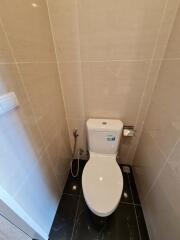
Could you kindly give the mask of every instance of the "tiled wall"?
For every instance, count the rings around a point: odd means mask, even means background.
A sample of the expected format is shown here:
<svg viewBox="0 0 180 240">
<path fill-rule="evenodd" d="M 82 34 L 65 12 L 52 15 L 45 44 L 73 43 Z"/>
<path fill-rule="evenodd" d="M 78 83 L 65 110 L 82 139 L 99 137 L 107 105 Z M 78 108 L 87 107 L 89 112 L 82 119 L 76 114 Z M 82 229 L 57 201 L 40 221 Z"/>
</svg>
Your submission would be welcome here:
<svg viewBox="0 0 180 240">
<path fill-rule="evenodd" d="M 71 140 L 72 145 L 72 128 L 78 128 L 80 133 L 80 145 L 85 148 L 85 120 L 90 117 L 97 118 L 119 118 L 126 124 L 132 124 L 137 128 L 136 137 L 132 140 L 123 140 L 120 153 L 121 161 L 130 163 L 132 161 L 141 130 L 143 121 L 157 74 L 159 70 L 160 60 L 162 58 L 174 17 L 178 1 L 156 0 L 149 1 L 139 0 L 114 1 L 102 0 L 97 1 L 93 0 L 68 0 L 64 1 L 54 0 L 47 0 L 56 48 L 57 59 L 61 73 L 61 79 Z"/>
<path fill-rule="evenodd" d="M 63 101 L 61 92 L 60 81 L 55 54 L 46 1 L 42 0 L 33 1 L 15 0 L 11 1 L 0 0 L 0 16 L 1 20 L 0 25 L 0 95 L 11 91 L 15 92 L 20 103 L 20 107 L 5 114 L 0 116 L 0 163 L 1 167 L 0 176 L 0 184 L 18 203 L 41 228 L 44 232 L 48 234 L 53 220 L 69 168 L 69 163 L 71 155 L 67 125 Z"/>
<path fill-rule="evenodd" d="M 178 152 L 179 128 L 178 103 L 179 49 L 178 14 L 172 31 L 172 27 L 179 0 L 153 0 L 149 1 L 139 0 L 130 1 L 86 0 L 68 0 L 64 1 L 54 0 L 14 0 L 10 3 L 6 0 L 0 0 L 0 95 L 12 90 L 16 93 L 21 107 L 0 117 L 0 156 L 1 166 L 0 181 L 3 188 L 11 195 L 45 232 L 49 231 L 69 167 L 69 161 L 71 156 L 66 118 L 68 122 L 69 133 L 72 145 L 72 129 L 78 127 L 80 135 L 80 141 L 79 145 L 85 148 L 85 120 L 90 117 L 97 117 L 120 118 L 126 124 L 135 125 L 137 130 L 135 138 L 131 141 L 123 141 L 121 148 L 121 161 L 130 163 L 134 155 L 161 64 L 161 69 L 145 127 L 134 163 L 141 196 L 145 198 L 144 205 L 148 223 L 152 235 L 160 236 L 160 239 L 171 239 L 165 231 L 164 224 L 179 234 L 173 221 L 177 222 L 173 206 L 177 205 L 178 196 L 175 197 L 171 182 L 167 179 L 173 179 L 173 186 L 178 187 Z M 171 29 L 172 32 L 164 60 L 162 61 Z M 152 217 L 158 215 L 156 219 Z"/>
<path fill-rule="evenodd" d="M 176 240 L 180 240 L 180 230 L 179 226 L 180 212 L 180 193 L 179 189 L 180 183 L 180 104 L 180 49 L 179 45 L 180 35 L 180 10 L 179 8 L 169 40 L 156 85 L 152 98 L 152 100 L 144 126 L 143 132 L 135 157 L 133 164 L 139 191 L 143 203 L 144 211 L 150 235 L 152 240 L 158 240 L 160 239 L 167 240 L 171 239 Z"/>
</svg>

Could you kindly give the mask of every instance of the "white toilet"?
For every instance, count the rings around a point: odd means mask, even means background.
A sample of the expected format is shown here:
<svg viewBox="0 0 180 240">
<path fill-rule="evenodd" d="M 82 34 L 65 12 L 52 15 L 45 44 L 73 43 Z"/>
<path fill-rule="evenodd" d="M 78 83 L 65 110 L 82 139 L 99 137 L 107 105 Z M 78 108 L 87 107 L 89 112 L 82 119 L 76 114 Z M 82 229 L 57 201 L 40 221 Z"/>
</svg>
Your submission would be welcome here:
<svg viewBox="0 0 180 240">
<path fill-rule="evenodd" d="M 116 160 L 116 156 L 123 127 L 123 123 L 119 120 L 103 119 L 89 119 L 87 122 L 88 144 L 89 148 L 90 158 L 84 168 L 82 176 L 82 185 L 84 197 L 87 205 L 92 212 L 96 215 L 102 217 L 108 216 L 114 212 L 118 205 L 120 200 L 123 188 L 123 178 L 122 173 L 118 164 Z"/>
</svg>

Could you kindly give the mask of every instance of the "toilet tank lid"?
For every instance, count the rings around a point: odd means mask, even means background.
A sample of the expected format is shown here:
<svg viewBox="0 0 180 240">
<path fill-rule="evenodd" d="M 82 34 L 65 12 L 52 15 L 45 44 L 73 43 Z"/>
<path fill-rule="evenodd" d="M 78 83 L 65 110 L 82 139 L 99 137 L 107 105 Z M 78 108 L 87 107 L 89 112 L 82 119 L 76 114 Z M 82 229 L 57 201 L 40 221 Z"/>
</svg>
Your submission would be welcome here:
<svg viewBox="0 0 180 240">
<path fill-rule="evenodd" d="M 123 127 L 123 124 L 121 120 L 115 119 L 88 119 L 87 122 L 87 128 L 91 130 L 102 131 L 121 131 Z"/>
</svg>

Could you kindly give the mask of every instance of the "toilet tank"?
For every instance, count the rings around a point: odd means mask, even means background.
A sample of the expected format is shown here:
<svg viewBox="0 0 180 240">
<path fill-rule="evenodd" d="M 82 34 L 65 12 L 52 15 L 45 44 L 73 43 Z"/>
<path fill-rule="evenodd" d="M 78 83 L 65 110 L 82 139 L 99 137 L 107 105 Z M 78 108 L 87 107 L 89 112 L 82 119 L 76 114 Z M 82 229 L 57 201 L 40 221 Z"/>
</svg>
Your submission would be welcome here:
<svg viewBox="0 0 180 240">
<path fill-rule="evenodd" d="M 123 124 L 120 120 L 104 119 L 91 119 L 87 120 L 87 127 L 88 143 L 89 151 L 96 153 L 105 154 L 115 154 L 117 153 L 121 135 L 123 128 Z"/>
</svg>

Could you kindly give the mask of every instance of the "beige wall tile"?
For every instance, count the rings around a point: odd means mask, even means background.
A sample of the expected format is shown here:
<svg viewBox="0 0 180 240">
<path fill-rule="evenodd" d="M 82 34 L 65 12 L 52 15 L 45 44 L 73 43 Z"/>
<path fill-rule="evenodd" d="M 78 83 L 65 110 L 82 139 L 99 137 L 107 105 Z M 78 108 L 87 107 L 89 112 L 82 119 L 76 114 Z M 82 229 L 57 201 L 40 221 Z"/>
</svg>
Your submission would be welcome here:
<svg viewBox="0 0 180 240">
<path fill-rule="evenodd" d="M 82 63 L 80 62 L 65 62 L 63 63 L 59 63 L 61 75 L 61 81 L 62 85 L 63 93 L 65 100 L 67 116 L 67 118 L 81 118 L 83 119 L 85 114 L 84 111 L 84 93 L 82 75 Z"/>
<path fill-rule="evenodd" d="M 30 98 L 31 98 L 31 102 L 35 111 L 37 115 L 37 119 L 41 118 L 43 115 L 47 114 L 53 105 L 57 106 L 57 97 L 62 93 L 59 93 L 59 81 L 57 67 L 56 63 L 29 63 L 27 64 L 19 64 L 20 70 L 22 75 L 25 88 L 28 93 Z M 59 103 L 62 104 L 62 101 Z"/>
<path fill-rule="evenodd" d="M 63 60 L 64 61 L 79 60 L 80 58 L 80 46 L 79 31 L 78 12 L 76 0 L 68 0 L 64 1 L 52 0 L 48 0 L 48 4 L 50 13 L 50 15 L 52 22 L 52 27 L 54 34 L 58 60 L 59 61 Z"/>
<path fill-rule="evenodd" d="M 86 119 L 89 118 L 118 118 L 122 120 L 124 124 L 130 124 L 135 125 L 139 107 L 140 106 L 144 88 L 145 87 L 146 77 L 148 71 L 149 65 L 149 61 L 130 62 L 116 61 L 111 62 L 82 62 L 83 73 L 82 77 L 84 82 L 84 99 L 86 115 Z M 129 152 L 129 148 L 131 144 L 132 140 L 123 139 L 121 143 L 119 155 L 119 161 L 124 163 L 128 163 Z"/>
<path fill-rule="evenodd" d="M 80 147 L 86 150 L 86 137 L 85 130 L 86 132 L 85 125 L 85 116 L 84 107 L 85 109 L 84 103 L 85 105 L 84 98 L 84 92 L 82 76 L 82 63 L 80 62 L 63 62 L 65 63 L 60 63 L 61 78 L 63 93 L 65 100 L 65 102 L 67 117 L 69 128 L 69 133 L 71 144 L 71 148 L 73 149 L 74 140 L 73 137 L 73 131 L 76 127 L 77 128 L 79 133 L 78 144 L 78 148 Z"/>
<path fill-rule="evenodd" d="M 134 59 L 151 58 L 154 45 L 157 35 L 157 33 L 160 23 L 162 12 L 166 2 L 165 0 L 151 1 L 121 1 L 91 1 L 83 0 L 79 2 L 80 22 L 81 55 L 82 59 L 94 60 L 129 59 Z"/>
<path fill-rule="evenodd" d="M 83 63 L 83 74 L 84 88 L 85 106 L 88 118 L 92 117 L 97 118 L 119 118 L 126 124 L 134 124 L 136 119 L 137 111 L 139 105 L 141 100 L 143 88 L 144 88 L 145 80 L 149 64 L 146 62 L 122 62 L 117 61 L 113 62 L 89 62 Z"/>
<path fill-rule="evenodd" d="M 173 178 L 175 178 L 178 182 L 180 179 L 180 159 L 179 161 L 180 157 L 180 140 L 179 138 L 176 144 L 173 149 L 173 151 L 170 156 L 168 161 L 168 165 L 171 170 L 174 174 Z M 176 201 L 176 196 L 174 194 L 175 199 L 173 200 Z M 177 199 L 178 200 L 179 198 L 179 194 Z M 178 188 L 179 186 L 179 184 L 177 184 Z M 174 186 L 175 188 L 176 186 L 176 185 Z M 172 180 L 171 182 L 173 182 Z"/>
<path fill-rule="evenodd" d="M 44 0 L 40 0 L 36 1 L 37 7 L 34 8 L 32 5 L 32 1 L 15 0 L 10 3 L 5 0 L 1 0 L 0 3 L 1 7 L 0 12 L 1 17 L 9 38 L 9 40 L 13 49 L 14 54 L 18 62 L 31 61 L 55 61 L 54 51 L 51 32 L 50 30 L 48 14 L 46 4 Z"/>
<path fill-rule="evenodd" d="M 21 82 L 20 77 L 15 64 L 1 64 L 0 67 L 0 94 L 2 95 L 6 93 L 11 91 L 15 91 L 19 100 L 25 104 L 27 102 L 25 94 L 24 94 Z"/>
<path fill-rule="evenodd" d="M 179 78 L 180 74 L 180 61 L 164 61 L 161 68 L 157 84 L 154 92 L 152 101 L 147 119 L 146 126 L 149 130 L 159 145 L 164 154 L 167 155 L 169 154 L 173 146 L 179 137 L 180 135 L 180 130 L 179 117 L 180 119 L 179 105 L 177 104 L 180 100 L 179 92 L 180 86 Z"/>
<path fill-rule="evenodd" d="M 46 147 L 47 151 L 48 152 L 52 167 L 56 177 L 60 191 L 61 193 L 63 189 L 69 169 L 70 163 L 72 159 L 72 153 L 70 145 L 68 129 L 67 128 L 67 122 L 62 120 L 62 116 L 59 116 L 59 120 L 58 123 L 54 126 L 50 132 L 50 135 L 49 140 Z M 52 135 L 53 132 L 56 135 Z"/>
<path fill-rule="evenodd" d="M 0 63 L 7 63 L 11 62 L 11 63 L 13 62 L 13 58 L 11 54 L 10 48 L 9 48 L 5 34 L 0 24 L 0 44 L 1 42 L 0 47 Z"/>
<path fill-rule="evenodd" d="M 165 53 L 165 58 L 180 58 L 179 42 L 180 40 L 180 31 L 179 27 L 180 19 L 180 11 L 178 10 L 174 24 L 172 30 L 169 41 L 167 46 L 166 55 Z"/>
<path fill-rule="evenodd" d="M 53 140 L 49 145 L 47 148 L 48 153 L 49 151 L 50 158 L 52 162 L 52 165 L 57 176 L 61 174 L 61 175 L 66 173 L 69 169 L 70 161 L 72 157 L 70 149 L 69 143 L 66 142 L 65 139 L 68 139 L 69 136 L 63 136 L 63 138 L 61 134 L 61 136 L 56 135 Z"/>
<path fill-rule="evenodd" d="M 172 239 L 177 240 L 180 238 L 179 219 L 180 212 L 179 207 L 180 196 L 179 191 L 179 175 L 176 175 L 172 170 L 167 164 L 162 173 L 158 181 L 150 194 L 144 203 L 144 209 L 147 220 L 149 227 L 150 238 L 155 240 L 162 239 L 167 240 Z"/>
<path fill-rule="evenodd" d="M 163 16 L 161 20 L 161 24 L 157 38 L 154 51 L 154 58 L 157 59 L 162 59 L 166 53 L 166 49 L 169 44 L 168 45 L 169 36 L 171 39 L 171 35 L 172 29 L 174 26 L 174 21 L 176 17 L 176 14 L 178 10 L 179 4 L 179 0 L 175 0 L 171 1 L 167 1 L 167 2 Z"/>
<path fill-rule="evenodd" d="M 150 65 L 147 76 L 146 77 L 146 82 L 141 103 L 138 110 L 136 122 L 136 133 L 131 143 L 131 147 L 129 151 L 128 158 L 128 162 L 131 164 L 135 155 L 135 151 L 136 151 L 143 128 L 144 122 L 151 102 L 152 94 L 153 96 L 153 91 L 155 87 L 161 65 L 161 60 L 153 60 Z"/>
<path fill-rule="evenodd" d="M 152 137 L 148 132 L 144 131 L 141 137 L 139 145 L 136 154 L 133 164 L 137 182 L 140 192 L 141 200 L 143 200 L 150 188 L 154 182 L 156 177 L 161 169 L 166 159 L 165 157 L 156 144 L 156 143 Z"/>
<path fill-rule="evenodd" d="M 20 68 L 23 78 L 25 88 L 30 98 L 31 103 L 34 111 L 37 123 L 41 129 L 44 141 L 46 145 L 51 141 L 55 134 L 57 130 L 58 125 L 60 124 L 61 114 L 65 114 L 64 112 L 64 108 L 61 95 L 60 94 L 58 73 L 57 70 L 57 65 L 54 63 L 33 63 L 31 64 L 19 64 Z M 62 117 L 62 119 L 64 125 L 64 120 Z"/>
</svg>

